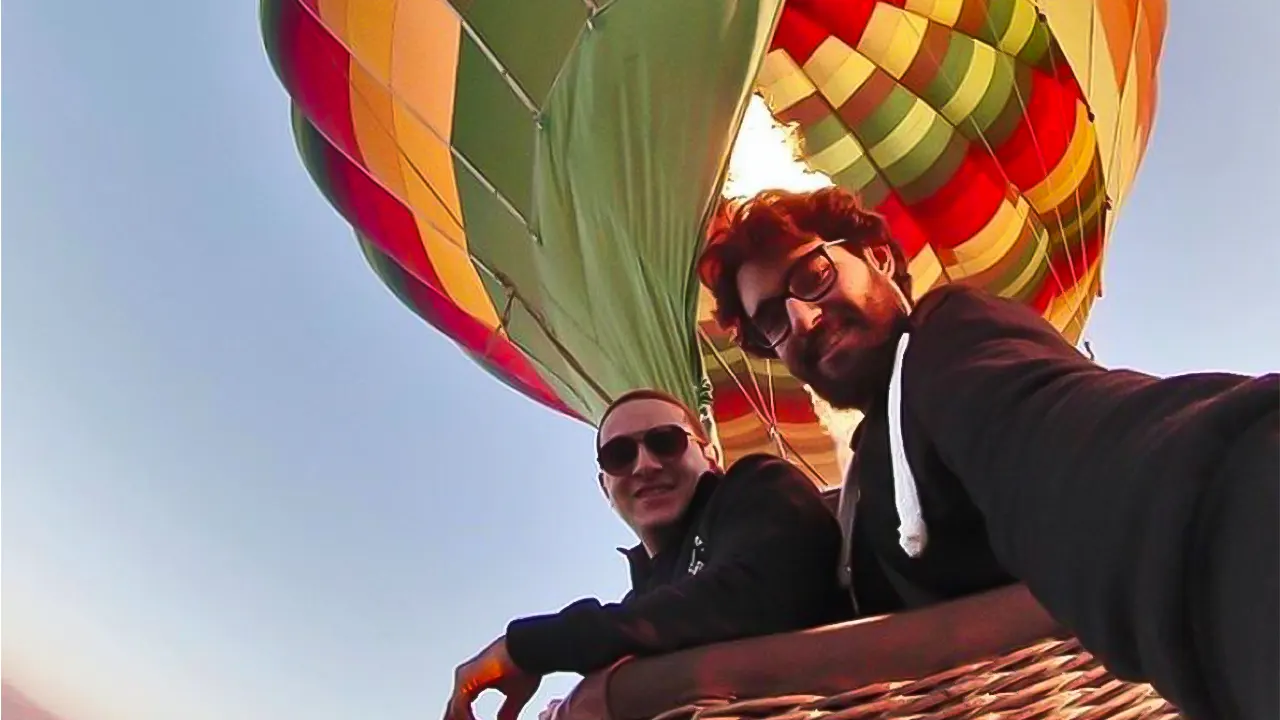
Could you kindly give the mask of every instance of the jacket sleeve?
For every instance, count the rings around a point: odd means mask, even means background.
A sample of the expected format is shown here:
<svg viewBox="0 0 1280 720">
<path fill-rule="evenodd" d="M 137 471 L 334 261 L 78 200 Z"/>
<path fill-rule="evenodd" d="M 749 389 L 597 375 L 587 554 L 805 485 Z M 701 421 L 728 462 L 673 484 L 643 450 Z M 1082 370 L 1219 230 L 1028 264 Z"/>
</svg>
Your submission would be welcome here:
<svg viewBox="0 0 1280 720">
<path fill-rule="evenodd" d="M 1136 372 L 1104 369 L 1085 358 L 1034 311 L 1013 303 L 962 290 L 941 295 L 916 319 L 903 370 L 905 413 L 922 429 L 983 512 L 996 557 L 1031 589 L 1036 598 L 1119 677 L 1149 682 L 1192 717 L 1276 717 L 1277 634 L 1278 512 L 1280 383 L 1275 375 L 1256 378 L 1218 372 L 1159 379 Z M 1208 657 L 1204 637 L 1239 637 L 1234 650 Z M 1270 672 L 1268 687 L 1230 688 L 1244 677 L 1263 678 Z M 1205 673 L 1206 662 L 1220 665 Z"/>
<path fill-rule="evenodd" d="M 572 604 L 558 613 L 515 620 L 507 628 L 507 646 L 515 663 L 527 672 L 542 674 L 560 671 L 588 673 L 628 655 L 659 654 L 699 645 L 802 628 L 828 621 L 837 587 L 836 570 L 841 535 L 835 517 L 825 507 L 817 490 L 793 465 L 773 457 L 767 460 L 745 459 L 739 463 L 759 462 L 753 472 L 739 473 L 737 467 L 724 478 L 710 531 L 712 546 L 708 562 L 697 574 L 624 602 L 608 604 L 589 599 Z"/>
</svg>

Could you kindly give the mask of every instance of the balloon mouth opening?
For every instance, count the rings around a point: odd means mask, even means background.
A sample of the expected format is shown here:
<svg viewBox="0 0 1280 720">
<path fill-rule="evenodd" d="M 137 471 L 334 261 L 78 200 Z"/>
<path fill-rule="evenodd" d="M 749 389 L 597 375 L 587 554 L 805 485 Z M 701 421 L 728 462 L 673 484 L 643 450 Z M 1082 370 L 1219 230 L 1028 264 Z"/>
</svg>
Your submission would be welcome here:
<svg viewBox="0 0 1280 720">
<path fill-rule="evenodd" d="M 732 146 L 726 178 L 720 194 L 727 199 L 746 198 L 766 189 L 779 189 L 798 192 L 815 190 L 835 184 L 829 176 L 813 169 L 803 158 L 801 143 L 794 124 L 783 124 L 774 117 L 764 99 L 755 92 L 751 97 L 738 133 Z M 820 398 L 806 385 L 806 390 L 818 421 L 833 443 L 841 478 L 825 478 L 829 482 L 839 482 L 847 470 L 852 454 L 850 439 L 862 415 L 856 412 L 836 410 Z"/>
<path fill-rule="evenodd" d="M 815 170 L 803 159 L 801 141 L 794 124 L 785 125 L 775 119 L 764 100 L 757 92 L 751 98 L 731 150 L 727 176 L 720 195 L 727 199 L 745 198 L 767 189 L 780 189 L 797 192 L 814 190 L 834 185 L 833 181 L 826 175 Z"/>
</svg>

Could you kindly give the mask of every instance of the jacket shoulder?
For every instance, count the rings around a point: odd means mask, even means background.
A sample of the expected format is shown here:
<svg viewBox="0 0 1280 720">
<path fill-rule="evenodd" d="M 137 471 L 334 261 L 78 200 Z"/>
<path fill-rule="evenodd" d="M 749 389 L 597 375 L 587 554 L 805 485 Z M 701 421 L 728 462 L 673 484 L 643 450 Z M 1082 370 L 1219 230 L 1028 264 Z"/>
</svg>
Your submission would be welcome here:
<svg viewBox="0 0 1280 720">
<path fill-rule="evenodd" d="M 1007 298 L 997 296 L 983 290 L 958 284 L 953 284 L 929 291 L 916 302 L 911 314 L 910 322 L 915 331 L 926 329 L 934 325 L 958 323 L 993 328 L 1017 329 L 1021 332 L 1041 333 L 1046 332 L 1057 333 L 1044 317 L 1026 304 Z"/>
<path fill-rule="evenodd" d="M 911 314 L 912 324 L 918 326 L 925 324 L 938 313 L 961 308 L 982 308 L 1007 307 L 1009 301 L 975 288 L 959 284 L 948 284 L 925 293 L 916 302 Z"/>
<path fill-rule="evenodd" d="M 793 463 L 781 457 L 766 453 L 754 453 L 742 457 L 732 464 L 725 472 L 725 479 L 742 480 L 756 478 L 763 476 L 779 476 L 789 478 L 793 477 L 807 480 L 802 470 Z"/>
<path fill-rule="evenodd" d="M 781 457 L 765 453 L 757 453 L 744 456 L 731 465 L 724 475 L 718 494 L 738 497 L 749 496 L 810 496 L 820 499 L 821 493 L 812 481 L 797 465 Z"/>
</svg>

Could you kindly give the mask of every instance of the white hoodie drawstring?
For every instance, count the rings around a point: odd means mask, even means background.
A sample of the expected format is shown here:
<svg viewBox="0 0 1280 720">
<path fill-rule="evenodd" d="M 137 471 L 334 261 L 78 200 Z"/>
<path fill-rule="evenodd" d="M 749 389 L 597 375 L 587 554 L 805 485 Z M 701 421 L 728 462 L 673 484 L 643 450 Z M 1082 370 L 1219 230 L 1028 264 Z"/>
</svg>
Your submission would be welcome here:
<svg viewBox="0 0 1280 720">
<path fill-rule="evenodd" d="M 899 544 L 910 557 L 919 557 L 927 544 L 928 535 L 921 508 L 917 484 L 908 460 L 903 439 L 902 422 L 903 407 L 901 378 L 905 355 L 909 342 L 909 333 L 903 333 L 897 344 L 894 363 L 888 390 L 888 406 L 887 410 L 892 474 L 894 482 L 895 503 L 900 522 L 899 531 Z"/>
</svg>

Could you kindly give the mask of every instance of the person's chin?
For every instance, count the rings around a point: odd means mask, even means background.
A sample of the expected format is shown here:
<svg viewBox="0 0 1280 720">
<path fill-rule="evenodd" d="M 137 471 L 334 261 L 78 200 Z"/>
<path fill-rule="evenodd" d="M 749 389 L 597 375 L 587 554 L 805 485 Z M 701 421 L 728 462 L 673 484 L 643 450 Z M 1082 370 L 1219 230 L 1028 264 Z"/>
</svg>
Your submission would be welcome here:
<svg viewBox="0 0 1280 720">
<path fill-rule="evenodd" d="M 667 513 L 654 513 L 652 514 L 644 514 L 634 519 L 636 525 L 655 535 L 665 535 L 676 527 L 679 519 L 679 515 L 671 515 Z"/>
<path fill-rule="evenodd" d="M 645 525 L 660 526 L 674 522 L 680 515 L 679 503 L 675 497 L 664 496 L 641 499 L 637 504 L 637 514 Z"/>
<path fill-rule="evenodd" d="M 847 339 L 833 347 L 822 357 L 816 365 L 814 375 L 822 379 L 822 383 L 827 385 L 847 383 L 851 379 L 856 376 L 860 368 L 865 365 L 868 358 L 872 353 L 866 348 L 851 339 Z"/>
<path fill-rule="evenodd" d="M 863 348 L 856 346 L 836 347 L 819 362 L 808 383 L 816 393 L 834 407 L 842 410 L 858 408 L 865 403 L 868 387 L 877 384 L 873 377 L 881 375 L 886 357 L 883 347 Z M 886 358 L 892 359 L 891 348 Z"/>
<path fill-rule="evenodd" d="M 858 407 L 859 401 L 856 394 L 849 392 L 850 383 L 837 378 L 836 379 L 823 377 L 822 379 L 809 382 L 811 389 L 831 406 L 838 410 L 848 410 Z"/>
</svg>

